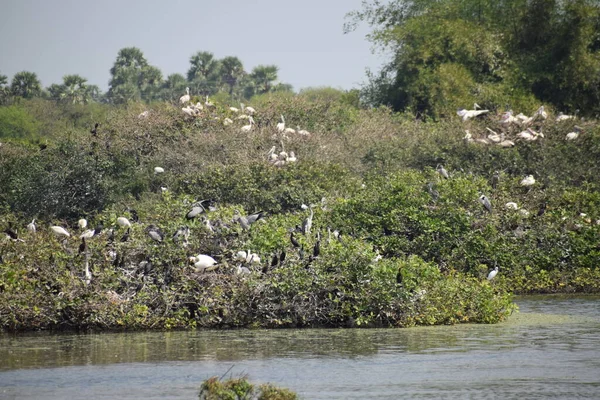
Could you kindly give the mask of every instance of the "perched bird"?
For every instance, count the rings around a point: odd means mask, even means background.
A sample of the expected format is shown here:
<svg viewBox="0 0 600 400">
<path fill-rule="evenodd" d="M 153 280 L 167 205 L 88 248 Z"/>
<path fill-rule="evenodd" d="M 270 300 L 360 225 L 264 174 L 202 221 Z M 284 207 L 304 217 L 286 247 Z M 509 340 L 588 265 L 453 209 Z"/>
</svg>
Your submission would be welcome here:
<svg viewBox="0 0 600 400">
<path fill-rule="evenodd" d="M 536 182 L 535 177 L 534 179 L 533 175 L 527 175 L 526 177 L 521 180 L 520 185 L 525 187 L 529 187 L 535 184 Z"/>
<path fill-rule="evenodd" d="M 87 286 L 88 285 L 91 283 L 92 277 L 91 270 L 90 272 L 89 265 L 89 260 L 87 256 L 85 260 L 84 273 L 84 282 Z"/>
<path fill-rule="evenodd" d="M 537 215 L 539 217 L 545 214 L 547 206 L 547 204 L 548 203 L 544 202 L 540 205 Z"/>
<path fill-rule="evenodd" d="M 506 208 L 512 210 L 518 210 L 519 208 L 517 204 L 518 203 L 512 202 L 507 202 L 505 205 Z"/>
<path fill-rule="evenodd" d="M 93 136 L 97 136 L 97 128 L 99 127 L 100 123 L 95 123 L 94 128 L 91 129 L 90 132 Z"/>
<path fill-rule="evenodd" d="M 457 111 L 457 115 L 462 118 L 463 121 L 467 121 L 467 120 L 475 117 L 489 112 L 489 110 L 472 110 L 460 109 Z"/>
<path fill-rule="evenodd" d="M 312 226 L 314 214 L 314 212 L 312 208 L 310 208 L 310 215 L 303 221 L 302 228 L 302 233 L 305 235 L 310 234 L 310 233 Z"/>
<path fill-rule="evenodd" d="M 131 223 L 130 222 L 127 218 L 123 217 L 118 217 L 116 221 L 119 226 L 126 227 L 128 228 L 131 227 Z"/>
<path fill-rule="evenodd" d="M 491 281 L 498 273 L 498 268 L 497 266 L 491 271 L 490 271 L 487 277 L 487 280 Z"/>
<path fill-rule="evenodd" d="M 95 227 L 93 236 L 96 236 L 100 234 L 104 228 L 103 221 L 99 222 L 97 226 Z"/>
<path fill-rule="evenodd" d="M 165 172 L 164 168 L 160 167 L 158 167 L 158 166 L 154 168 L 154 173 L 157 174 L 161 174 Z"/>
<path fill-rule="evenodd" d="M 159 228 L 154 225 L 151 225 L 146 228 L 146 230 L 151 239 L 158 242 L 162 242 L 164 237 L 164 235 Z"/>
<path fill-rule="evenodd" d="M 493 189 L 496 189 L 500 179 L 500 176 L 499 171 L 495 171 L 493 175 L 492 176 L 491 184 Z"/>
<path fill-rule="evenodd" d="M 207 272 L 215 269 L 216 267 L 217 261 L 212 257 L 204 254 L 200 254 L 195 257 L 196 261 L 195 260 L 194 267 L 196 268 L 197 272 Z"/>
<path fill-rule="evenodd" d="M 283 115 L 281 115 L 281 122 L 276 125 L 278 132 L 280 133 L 284 132 L 285 128 L 285 120 Z"/>
<path fill-rule="evenodd" d="M 127 242 L 129 240 L 130 234 L 130 228 L 128 228 L 124 235 L 121 237 L 120 242 Z"/>
<path fill-rule="evenodd" d="M 236 269 L 236 274 L 239 275 L 247 275 L 251 273 L 251 271 L 246 267 L 239 265 L 238 265 Z"/>
<path fill-rule="evenodd" d="M 50 228 L 54 234 L 55 233 L 57 236 L 61 236 L 70 237 L 70 235 L 63 227 L 57 226 L 51 226 Z"/>
<path fill-rule="evenodd" d="M 448 179 L 449 179 L 449 175 L 447 171 L 443 166 L 442 164 L 438 164 L 436 170 L 443 178 Z"/>
<path fill-rule="evenodd" d="M 149 111 L 147 110 L 145 111 L 144 111 L 138 115 L 138 118 L 141 119 L 147 118 L 149 115 Z"/>
<path fill-rule="evenodd" d="M 479 202 L 481 203 L 484 208 L 484 209 L 490 213 L 492 213 L 492 208 L 490 200 L 484 195 L 482 194 L 479 198 Z"/>
<path fill-rule="evenodd" d="M 10 223 L 8 228 L 5 229 L 4 232 L 10 240 L 18 240 L 18 235 L 12 228 L 12 223 Z"/>
<path fill-rule="evenodd" d="M 241 127 L 241 132 L 246 133 L 250 132 L 252 130 L 254 123 L 255 123 L 253 118 L 251 116 L 249 117 L 248 118 L 248 124 Z"/>
<path fill-rule="evenodd" d="M 247 114 L 252 115 L 253 115 L 257 112 L 256 111 L 253 107 L 247 106 L 249 107 L 245 107 L 244 110 Z"/>
<path fill-rule="evenodd" d="M 80 229 L 85 229 L 87 226 L 87 220 L 83 218 L 78 221 L 78 225 Z"/>
<path fill-rule="evenodd" d="M 260 211 L 244 217 L 240 214 L 239 210 L 236 210 L 235 213 L 234 220 L 238 221 L 244 230 L 246 230 L 250 229 L 250 226 L 257 221 L 263 217 L 264 217 L 265 213 L 262 211 Z"/>
<path fill-rule="evenodd" d="M 27 226 L 28 231 L 32 233 L 34 233 L 36 232 L 36 228 L 35 219 L 33 219 Z"/>
<path fill-rule="evenodd" d="M 568 133 L 565 138 L 565 139 L 569 141 L 574 140 L 578 138 L 581 132 L 581 128 L 580 127 L 576 125 L 573 131 Z"/>
<path fill-rule="evenodd" d="M 173 235 L 172 240 L 173 238 L 173 242 L 178 243 L 183 240 L 185 242 L 187 242 L 189 238 L 190 232 L 190 228 L 186 226 L 182 226 L 177 229 L 177 230 Z"/>
<path fill-rule="evenodd" d="M 203 201 L 195 203 L 194 203 L 191 210 L 186 214 L 186 219 L 189 220 L 196 218 L 199 215 L 205 212 L 206 211 L 202 204 Z"/>
<path fill-rule="evenodd" d="M 313 248 L 313 257 L 315 258 L 319 257 L 321 250 L 321 248 L 320 243 L 321 245 L 320 235 L 317 235 L 317 240 Z"/>
<path fill-rule="evenodd" d="M 563 112 L 559 112 L 559 113 L 556 119 L 556 122 L 561 122 L 566 120 L 573 119 L 576 117 L 572 115 L 568 115 L 561 113 Z"/>
<path fill-rule="evenodd" d="M 185 104 L 190 101 L 191 97 L 190 96 L 190 92 L 189 87 L 186 87 L 186 94 L 182 96 L 181 96 L 179 100 L 180 104 Z"/>
<path fill-rule="evenodd" d="M 94 236 L 95 235 L 95 231 L 92 229 L 90 229 L 85 231 L 78 237 L 81 238 L 90 238 Z"/>
<path fill-rule="evenodd" d="M 226 126 L 231 125 L 233 122 L 233 120 L 229 118 L 225 118 L 223 121 L 223 125 Z"/>
<path fill-rule="evenodd" d="M 87 249 L 87 245 L 85 239 L 85 237 L 82 237 L 81 240 L 81 242 L 79 246 L 79 254 L 84 253 Z"/>
<path fill-rule="evenodd" d="M 290 240 L 292 244 L 295 248 L 299 248 L 301 247 L 299 243 L 295 237 L 294 236 L 294 231 L 290 232 Z"/>
</svg>

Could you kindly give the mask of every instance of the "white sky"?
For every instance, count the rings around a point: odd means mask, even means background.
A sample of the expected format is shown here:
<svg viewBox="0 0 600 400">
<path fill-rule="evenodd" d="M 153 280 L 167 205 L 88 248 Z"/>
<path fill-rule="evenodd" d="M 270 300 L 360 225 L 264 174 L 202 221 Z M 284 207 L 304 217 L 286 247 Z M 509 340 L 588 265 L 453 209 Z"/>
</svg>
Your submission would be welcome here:
<svg viewBox="0 0 600 400">
<path fill-rule="evenodd" d="M 110 75 L 109 71 L 120 48 L 134 46 L 140 48 L 150 63 L 161 69 L 164 77 L 173 72 L 186 73 L 191 55 L 198 51 L 211 51 L 218 58 L 230 55 L 240 57 L 247 71 L 259 64 L 276 64 L 279 68 L 279 80 L 293 85 L 295 90 L 311 86 L 330 86 L 346 89 L 357 87 L 365 80 L 365 68 L 378 69 L 384 58 L 371 53 L 371 44 L 364 39 L 369 27 L 364 26 L 358 31 L 343 35 L 344 16 L 348 12 L 360 8 L 362 0 L 246 0 L 170 0 L 0 0 L 0 72 L 11 79 L 16 72 L 27 70 L 37 73 L 44 87 L 62 82 L 62 76 L 77 73 L 106 91 Z"/>
</svg>

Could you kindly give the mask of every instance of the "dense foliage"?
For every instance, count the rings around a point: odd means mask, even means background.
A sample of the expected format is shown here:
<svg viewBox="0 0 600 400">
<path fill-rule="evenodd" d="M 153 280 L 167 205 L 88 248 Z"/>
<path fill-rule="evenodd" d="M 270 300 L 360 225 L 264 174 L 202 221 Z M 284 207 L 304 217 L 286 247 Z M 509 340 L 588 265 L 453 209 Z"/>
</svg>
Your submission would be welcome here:
<svg viewBox="0 0 600 400">
<path fill-rule="evenodd" d="M 370 83 L 363 92 L 364 97 L 370 104 L 386 104 L 397 110 L 409 110 L 417 115 L 434 117 L 449 116 L 458 108 L 477 102 L 483 106 L 494 110 L 504 108 L 506 104 L 515 109 L 529 108 L 535 100 L 572 112 L 577 109 L 588 115 L 597 115 L 600 109 L 600 6 L 594 0 L 571 0 L 567 1 L 545 0 L 508 0 L 491 2 L 479 0 L 418 0 L 412 1 L 394 0 L 389 2 L 365 2 L 363 9 L 349 14 L 347 30 L 351 30 L 360 22 L 365 21 L 376 29 L 370 36 L 374 43 L 387 49 L 392 58 L 379 73 L 372 73 Z"/>
<path fill-rule="evenodd" d="M 294 400 L 298 398 L 295 393 L 284 388 L 280 388 L 270 384 L 255 385 L 249 382 L 246 377 L 234 378 L 230 378 L 226 380 L 222 380 L 217 377 L 212 377 L 202 383 L 199 395 L 199 400 L 290 400 Z"/>
</svg>

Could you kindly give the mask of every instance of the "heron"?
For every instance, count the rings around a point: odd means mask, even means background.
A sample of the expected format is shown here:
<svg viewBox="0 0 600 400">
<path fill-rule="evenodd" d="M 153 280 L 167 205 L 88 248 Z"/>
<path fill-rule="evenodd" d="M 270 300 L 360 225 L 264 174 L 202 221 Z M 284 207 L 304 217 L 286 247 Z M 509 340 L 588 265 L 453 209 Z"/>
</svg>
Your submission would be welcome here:
<svg viewBox="0 0 600 400">
<path fill-rule="evenodd" d="M 186 87 L 186 94 L 182 96 L 181 96 L 179 100 L 180 104 L 185 104 L 190 101 L 191 97 L 190 96 L 190 91 L 189 87 Z"/>
<path fill-rule="evenodd" d="M 206 210 L 202 204 L 203 203 L 209 201 L 207 200 L 203 200 L 192 204 L 192 208 L 186 215 L 186 219 L 190 220 L 205 212 L 206 212 Z"/>
<path fill-rule="evenodd" d="M 264 217 L 265 213 L 262 211 L 257 212 L 253 214 L 246 216 L 242 216 L 239 211 L 240 210 L 236 210 L 235 213 L 234 220 L 238 221 L 244 230 L 248 230 L 253 223 Z"/>
<path fill-rule="evenodd" d="M 86 253 L 86 256 L 84 266 L 84 277 L 85 275 L 84 282 L 87 286 L 88 285 L 91 283 L 92 277 L 91 270 L 90 272 L 89 265 L 89 258 Z"/>
<path fill-rule="evenodd" d="M 447 171 L 443 166 L 442 164 L 438 164 L 436 170 L 443 178 L 448 179 L 449 179 L 449 175 Z"/>
<path fill-rule="evenodd" d="M 174 243 L 179 243 L 182 239 L 186 244 L 189 238 L 190 232 L 190 228 L 186 226 L 182 226 L 177 229 L 172 238 Z"/>
<path fill-rule="evenodd" d="M 479 198 L 479 201 L 487 212 L 492 213 L 492 206 L 490 201 L 487 196 L 486 196 L 482 194 Z"/>
<path fill-rule="evenodd" d="M 495 277 L 498 273 L 499 268 L 497 266 L 492 270 L 490 271 L 487 277 L 487 280 L 490 281 Z"/>
</svg>

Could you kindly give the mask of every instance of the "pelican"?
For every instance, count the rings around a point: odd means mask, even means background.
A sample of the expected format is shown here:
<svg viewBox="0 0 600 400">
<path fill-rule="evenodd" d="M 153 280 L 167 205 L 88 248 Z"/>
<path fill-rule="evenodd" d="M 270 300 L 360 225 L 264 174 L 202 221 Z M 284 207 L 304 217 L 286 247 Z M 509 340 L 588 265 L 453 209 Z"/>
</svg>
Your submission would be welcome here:
<svg viewBox="0 0 600 400">
<path fill-rule="evenodd" d="M 33 219 L 27 226 L 28 231 L 32 233 L 35 233 L 36 231 L 35 219 Z"/>
<path fill-rule="evenodd" d="M 534 185 L 536 182 L 535 177 L 534 179 L 533 175 L 527 175 L 526 177 L 521 180 L 520 185 L 526 187 L 528 187 Z"/>
<path fill-rule="evenodd" d="M 223 121 L 223 125 L 226 126 L 231 125 L 233 122 L 233 120 L 229 118 L 225 118 Z"/>
<path fill-rule="evenodd" d="M 256 111 L 253 107 L 247 106 L 249 107 L 245 107 L 244 111 L 248 114 L 250 115 L 254 115 Z"/>
<path fill-rule="evenodd" d="M 126 227 L 128 228 L 131 227 L 131 223 L 130 222 L 127 218 L 123 217 L 118 217 L 116 221 L 119 226 Z"/>
<path fill-rule="evenodd" d="M 487 211 L 490 213 L 492 213 L 492 208 L 490 200 L 484 195 L 483 194 L 479 197 L 479 201 L 485 209 Z"/>
<path fill-rule="evenodd" d="M 447 171 L 443 166 L 442 164 L 438 164 L 436 170 L 443 178 L 448 179 L 449 179 L 449 175 Z"/>
<path fill-rule="evenodd" d="M 540 106 L 538 110 L 534 113 L 534 117 L 540 116 L 543 120 L 546 120 L 548 115 L 546 111 L 544 109 L 544 105 Z"/>
<path fill-rule="evenodd" d="M 570 132 L 566 135 L 565 139 L 569 141 L 574 140 L 578 138 L 581 132 L 581 128 L 580 127 L 576 125 L 574 128 L 574 131 Z"/>
<path fill-rule="evenodd" d="M 457 111 L 457 115 L 462 118 L 463 121 L 467 121 L 467 120 L 475 117 L 489 112 L 489 110 L 472 110 L 460 109 Z"/>
<path fill-rule="evenodd" d="M 509 140 L 504 140 L 499 143 L 497 143 L 497 145 L 503 148 L 507 148 L 514 147 L 515 145 L 515 143 L 513 141 Z"/>
<path fill-rule="evenodd" d="M 469 143 L 473 142 L 472 134 L 471 134 L 469 130 L 465 130 L 465 136 L 463 137 L 463 141 L 465 141 L 465 143 Z"/>
<path fill-rule="evenodd" d="M 192 108 L 188 106 L 187 107 L 183 107 L 181 110 L 187 115 L 191 117 L 195 116 L 196 115 L 196 111 Z"/>
<path fill-rule="evenodd" d="M 189 92 L 189 87 L 186 87 L 186 94 L 180 97 L 179 102 L 180 100 L 180 104 L 185 104 L 190 101 L 191 98 Z"/>
<path fill-rule="evenodd" d="M 195 257 L 196 261 L 195 260 L 194 267 L 196 268 L 197 272 L 207 272 L 215 269 L 216 267 L 217 261 L 212 257 L 204 254 L 200 254 Z"/>
<path fill-rule="evenodd" d="M 286 159 L 286 162 L 296 162 L 297 160 L 297 159 L 294 152 L 292 151 L 291 151 Z"/>
<path fill-rule="evenodd" d="M 296 130 L 292 128 L 288 127 L 284 129 L 284 134 L 295 134 L 296 132 Z"/>
<path fill-rule="evenodd" d="M 527 128 L 527 129 L 517 134 L 516 136 L 521 139 L 527 141 L 533 141 L 537 140 L 538 136 L 540 136 L 540 134 L 536 132 L 529 128 Z"/>
<path fill-rule="evenodd" d="M 518 206 L 517 203 L 513 202 L 507 202 L 505 205 L 506 208 L 512 210 L 518 210 Z"/>
<path fill-rule="evenodd" d="M 561 122 L 566 120 L 573 119 L 576 117 L 572 115 L 566 115 L 561 112 L 560 111 L 556 119 L 556 122 Z"/>
<path fill-rule="evenodd" d="M 154 173 L 157 174 L 161 174 L 165 172 L 164 168 L 160 167 L 155 167 L 154 169 Z"/>
<path fill-rule="evenodd" d="M 58 236 L 63 236 L 70 237 L 70 235 L 63 227 L 57 226 L 51 226 L 50 229 Z"/>
<path fill-rule="evenodd" d="M 281 115 L 281 122 L 276 125 L 278 132 L 280 133 L 284 132 L 285 128 L 285 120 L 283 115 Z"/>
<path fill-rule="evenodd" d="M 310 132 L 304 129 L 301 129 L 300 126 L 297 126 L 297 128 L 296 133 L 301 136 L 308 137 L 311 135 Z"/>
<path fill-rule="evenodd" d="M 499 134 L 494 131 L 491 129 L 486 127 L 486 129 L 491 133 L 488 135 L 488 139 L 494 143 L 499 143 L 503 141 L 504 140 L 504 136 L 503 134 Z"/>
<path fill-rule="evenodd" d="M 229 107 L 229 110 L 235 113 L 238 113 L 239 111 L 239 109 L 235 107 Z"/>
<path fill-rule="evenodd" d="M 243 267 L 240 265 L 238 265 L 236 269 L 236 274 L 239 275 L 246 275 L 251 273 L 251 272 L 247 267 Z"/>
<path fill-rule="evenodd" d="M 497 266 L 491 271 L 490 271 L 487 277 L 487 280 L 490 281 L 498 274 L 498 268 Z"/>
<path fill-rule="evenodd" d="M 254 119 L 250 116 L 248 119 L 249 124 L 245 125 L 241 127 L 241 131 L 244 133 L 247 133 L 251 131 L 253 127 L 254 121 Z"/>
<path fill-rule="evenodd" d="M 518 119 L 511 114 L 513 114 L 512 110 L 510 110 L 505 112 L 501 115 L 500 122 L 501 124 L 507 126 L 514 123 L 518 123 Z"/>
<path fill-rule="evenodd" d="M 78 221 L 78 225 L 80 229 L 85 229 L 87 226 L 87 220 L 82 218 Z"/>
</svg>

